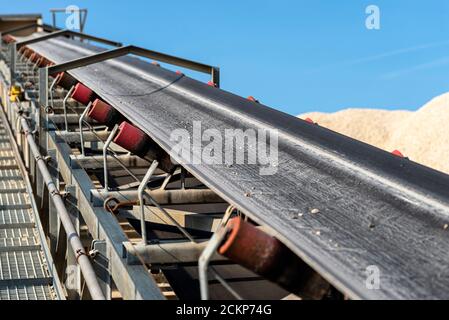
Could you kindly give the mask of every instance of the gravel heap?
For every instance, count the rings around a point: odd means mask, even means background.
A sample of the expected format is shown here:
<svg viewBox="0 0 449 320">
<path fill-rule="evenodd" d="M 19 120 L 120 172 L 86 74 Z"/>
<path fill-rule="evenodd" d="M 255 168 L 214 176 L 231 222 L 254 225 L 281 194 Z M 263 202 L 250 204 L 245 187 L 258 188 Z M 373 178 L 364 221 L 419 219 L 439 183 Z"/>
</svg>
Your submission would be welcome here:
<svg viewBox="0 0 449 320">
<path fill-rule="evenodd" d="M 316 112 L 300 115 L 302 119 L 310 118 L 322 126 L 385 150 L 390 152 L 397 149 L 413 161 L 449 174 L 449 93 L 434 99 L 416 112 L 406 111 L 393 111 L 366 109 L 349 109 L 330 114 Z"/>
</svg>

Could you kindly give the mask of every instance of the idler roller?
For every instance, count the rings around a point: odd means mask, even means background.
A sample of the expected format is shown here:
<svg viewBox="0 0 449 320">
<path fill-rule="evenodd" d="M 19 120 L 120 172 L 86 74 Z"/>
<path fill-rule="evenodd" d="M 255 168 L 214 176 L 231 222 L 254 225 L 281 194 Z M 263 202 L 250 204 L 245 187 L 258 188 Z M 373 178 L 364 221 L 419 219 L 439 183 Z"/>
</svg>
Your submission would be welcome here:
<svg viewBox="0 0 449 320">
<path fill-rule="evenodd" d="M 76 85 L 72 94 L 72 98 L 77 101 L 87 106 L 89 103 L 97 98 L 96 94 L 90 89 L 82 84 L 78 83 Z"/>
<path fill-rule="evenodd" d="M 96 120 L 98 123 L 107 125 L 110 129 L 116 124 L 124 120 L 121 114 L 111 106 L 100 99 L 96 99 L 93 103 L 90 109 L 88 114 L 89 118 Z"/>
<path fill-rule="evenodd" d="M 25 47 L 24 47 L 25 49 L 23 50 L 23 54 L 26 58 L 30 58 L 30 56 L 34 53 L 33 50 L 29 49 Z"/>
<path fill-rule="evenodd" d="M 290 292 L 294 293 L 305 299 L 322 299 L 330 289 L 330 285 L 318 274 L 313 270 L 281 242 L 250 223 L 244 221 L 240 218 L 235 218 L 230 220 L 227 226 L 230 230 L 226 238 L 217 251 L 234 262 L 279 285 Z"/>
<path fill-rule="evenodd" d="M 52 77 L 56 78 L 57 76 L 58 78 L 57 85 L 67 90 L 69 90 L 78 83 L 78 81 L 67 73 L 63 72 L 62 72 L 58 74 L 52 74 Z"/>
<path fill-rule="evenodd" d="M 172 172 L 174 168 L 174 164 L 172 163 L 169 155 L 143 131 L 127 122 L 123 122 L 119 127 L 119 131 L 114 140 L 114 142 L 118 145 L 134 154 L 150 161 L 158 160 L 159 164 L 159 168 L 166 172 Z"/>
<path fill-rule="evenodd" d="M 13 42 L 14 40 L 14 38 L 10 35 L 8 34 L 2 37 L 2 38 L 4 42 L 9 43 Z"/>
<path fill-rule="evenodd" d="M 41 57 L 40 55 L 35 52 L 31 55 L 30 60 L 34 63 L 36 63 Z"/>
</svg>

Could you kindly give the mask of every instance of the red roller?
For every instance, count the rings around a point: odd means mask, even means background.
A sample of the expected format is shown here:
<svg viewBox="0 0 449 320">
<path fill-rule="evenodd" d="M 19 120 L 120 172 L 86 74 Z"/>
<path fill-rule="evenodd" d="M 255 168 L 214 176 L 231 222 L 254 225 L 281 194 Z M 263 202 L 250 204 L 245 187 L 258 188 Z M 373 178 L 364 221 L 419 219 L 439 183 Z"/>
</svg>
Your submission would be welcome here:
<svg viewBox="0 0 449 320">
<path fill-rule="evenodd" d="M 41 57 L 39 54 L 35 53 L 34 52 L 31 56 L 31 58 L 30 58 L 32 62 L 36 63 Z"/>
<path fill-rule="evenodd" d="M 15 40 L 13 36 L 12 38 L 12 36 L 8 34 L 2 37 L 2 38 L 4 42 L 9 43 L 14 42 Z"/>
<path fill-rule="evenodd" d="M 147 152 L 150 145 L 150 138 L 143 131 L 127 122 L 123 122 L 119 128 L 119 132 L 115 138 L 114 142 L 123 148 L 137 155 L 141 156 L 145 156 L 146 152 Z"/>
<path fill-rule="evenodd" d="M 150 162 L 156 160 L 159 162 L 159 168 L 167 172 L 172 172 L 175 166 L 174 166 L 169 155 L 143 131 L 127 122 L 123 122 L 119 128 L 119 132 L 114 140 L 115 143 L 125 149 L 141 157 L 146 159 Z"/>
<path fill-rule="evenodd" d="M 27 49 L 24 50 L 24 56 L 28 58 L 30 58 L 30 56 L 35 52 L 32 50 L 27 48 Z"/>
<path fill-rule="evenodd" d="M 395 150 L 391 153 L 394 155 L 401 158 L 405 158 L 405 157 L 399 150 Z"/>
<path fill-rule="evenodd" d="M 48 66 L 51 62 L 47 59 L 46 58 L 42 58 L 39 64 L 38 63 L 38 67 L 40 67 L 40 68 Z"/>
<path fill-rule="evenodd" d="M 77 80 L 68 74 L 63 72 L 62 72 L 58 74 L 52 74 L 51 76 L 55 78 L 58 77 L 57 85 L 67 90 L 68 90 L 79 82 Z"/>
<path fill-rule="evenodd" d="M 250 101 L 257 103 L 259 103 L 259 100 L 258 100 L 252 96 L 248 96 L 250 97 L 246 98 Z"/>
<path fill-rule="evenodd" d="M 121 114 L 117 111 L 111 106 L 100 99 L 96 99 L 93 103 L 88 114 L 90 118 L 95 120 L 100 123 L 108 126 L 109 127 L 113 126 L 121 120 Z"/>
<path fill-rule="evenodd" d="M 85 105 L 88 105 L 91 101 L 95 99 L 95 95 L 93 91 L 87 87 L 80 83 L 78 83 L 75 87 L 75 88 L 72 94 L 72 98 L 77 101 Z"/>
<path fill-rule="evenodd" d="M 305 121 L 312 124 L 316 124 L 315 123 L 311 118 L 306 118 Z"/>
<path fill-rule="evenodd" d="M 231 230 L 224 242 L 217 251 L 222 255 L 269 280 L 277 283 L 289 291 L 298 294 L 304 298 L 319 298 L 324 296 L 329 289 L 329 284 L 323 279 L 280 241 L 249 223 L 244 221 L 240 218 L 235 218 L 230 220 L 227 226 Z"/>
<path fill-rule="evenodd" d="M 208 83 L 208 86 L 217 87 L 217 84 L 212 81 L 208 81 L 207 85 Z"/>
</svg>

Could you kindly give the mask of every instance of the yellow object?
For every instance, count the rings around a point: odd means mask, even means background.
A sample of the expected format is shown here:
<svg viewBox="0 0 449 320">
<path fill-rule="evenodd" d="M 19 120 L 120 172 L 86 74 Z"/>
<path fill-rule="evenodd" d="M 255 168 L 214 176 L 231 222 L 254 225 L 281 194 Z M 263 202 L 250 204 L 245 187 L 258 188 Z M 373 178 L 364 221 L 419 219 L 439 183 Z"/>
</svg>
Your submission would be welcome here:
<svg viewBox="0 0 449 320">
<path fill-rule="evenodd" d="M 22 97 L 22 90 L 20 86 L 14 86 L 16 85 L 12 86 L 11 87 L 9 91 L 10 101 L 12 102 L 16 102 L 18 97 L 20 100 Z"/>
</svg>

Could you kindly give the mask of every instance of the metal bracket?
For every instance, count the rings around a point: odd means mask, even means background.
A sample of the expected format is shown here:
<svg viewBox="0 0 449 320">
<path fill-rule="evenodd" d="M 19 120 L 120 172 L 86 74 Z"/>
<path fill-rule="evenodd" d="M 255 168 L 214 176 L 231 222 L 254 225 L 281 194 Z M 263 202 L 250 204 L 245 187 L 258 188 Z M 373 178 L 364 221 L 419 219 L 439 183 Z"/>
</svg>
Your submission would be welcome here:
<svg viewBox="0 0 449 320">
<path fill-rule="evenodd" d="M 50 75 L 51 74 L 68 71 L 77 68 L 86 66 L 126 55 L 131 54 L 178 66 L 204 73 L 212 75 L 211 76 L 212 81 L 218 88 L 220 84 L 220 73 L 219 68 L 205 64 L 154 51 L 134 46 L 131 45 L 107 51 L 81 58 L 66 62 L 61 64 L 48 67 Z"/>
<path fill-rule="evenodd" d="M 234 208 L 233 206 L 230 206 L 225 213 L 220 224 L 220 225 L 209 241 L 208 245 L 206 247 L 200 257 L 198 263 L 199 277 L 201 296 L 201 300 L 209 300 L 209 292 L 208 275 L 209 263 L 212 257 L 216 252 L 218 248 L 229 231 L 226 225 L 232 215 Z M 213 270 L 216 278 L 226 289 L 238 299 L 242 299 L 218 274 L 215 270 Z"/>
<path fill-rule="evenodd" d="M 106 192 L 109 191 L 108 180 L 108 173 L 107 162 L 108 148 L 115 136 L 119 128 L 119 126 L 117 125 L 115 125 L 108 138 L 104 145 L 103 149 L 103 153 L 104 173 L 104 188 Z"/>
<path fill-rule="evenodd" d="M 9 29 L 2 31 L 2 33 L 0 35 L 5 34 L 9 34 L 25 30 L 33 28 L 41 28 L 45 31 L 50 32 L 52 32 L 60 29 L 56 28 L 43 24 L 36 23 L 32 23 L 32 24 L 27 25 Z"/>
<path fill-rule="evenodd" d="M 17 50 L 24 46 L 48 40 L 54 38 L 64 36 L 71 36 L 78 37 L 82 39 L 92 40 L 92 41 L 118 47 L 122 47 L 122 43 L 113 41 L 106 39 L 71 30 L 64 29 L 57 31 L 38 37 L 22 41 L 15 44 Z"/>
<path fill-rule="evenodd" d="M 159 164 L 158 161 L 154 160 L 142 181 L 138 189 L 138 196 L 141 214 L 141 226 L 142 242 L 144 245 L 147 244 L 146 221 L 145 220 L 145 205 L 144 201 L 143 194 L 148 183 L 151 178 L 156 170 Z"/>
<path fill-rule="evenodd" d="M 90 101 L 88 105 L 85 109 L 80 117 L 79 122 L 80 138 L 81 148 L 81 152 L 82 156 L 85 156 L 84 137 L 83 126 L 84 120 L 91 106 L 91 102 Z M 68 132 L 68 128 L 66 112 L 66 101 L 64 98 L 64 109 L 66 120 L 66 132 Z M 71 92 L 73 88 L 74 87 L 72 87 Z"/>
</svg>

